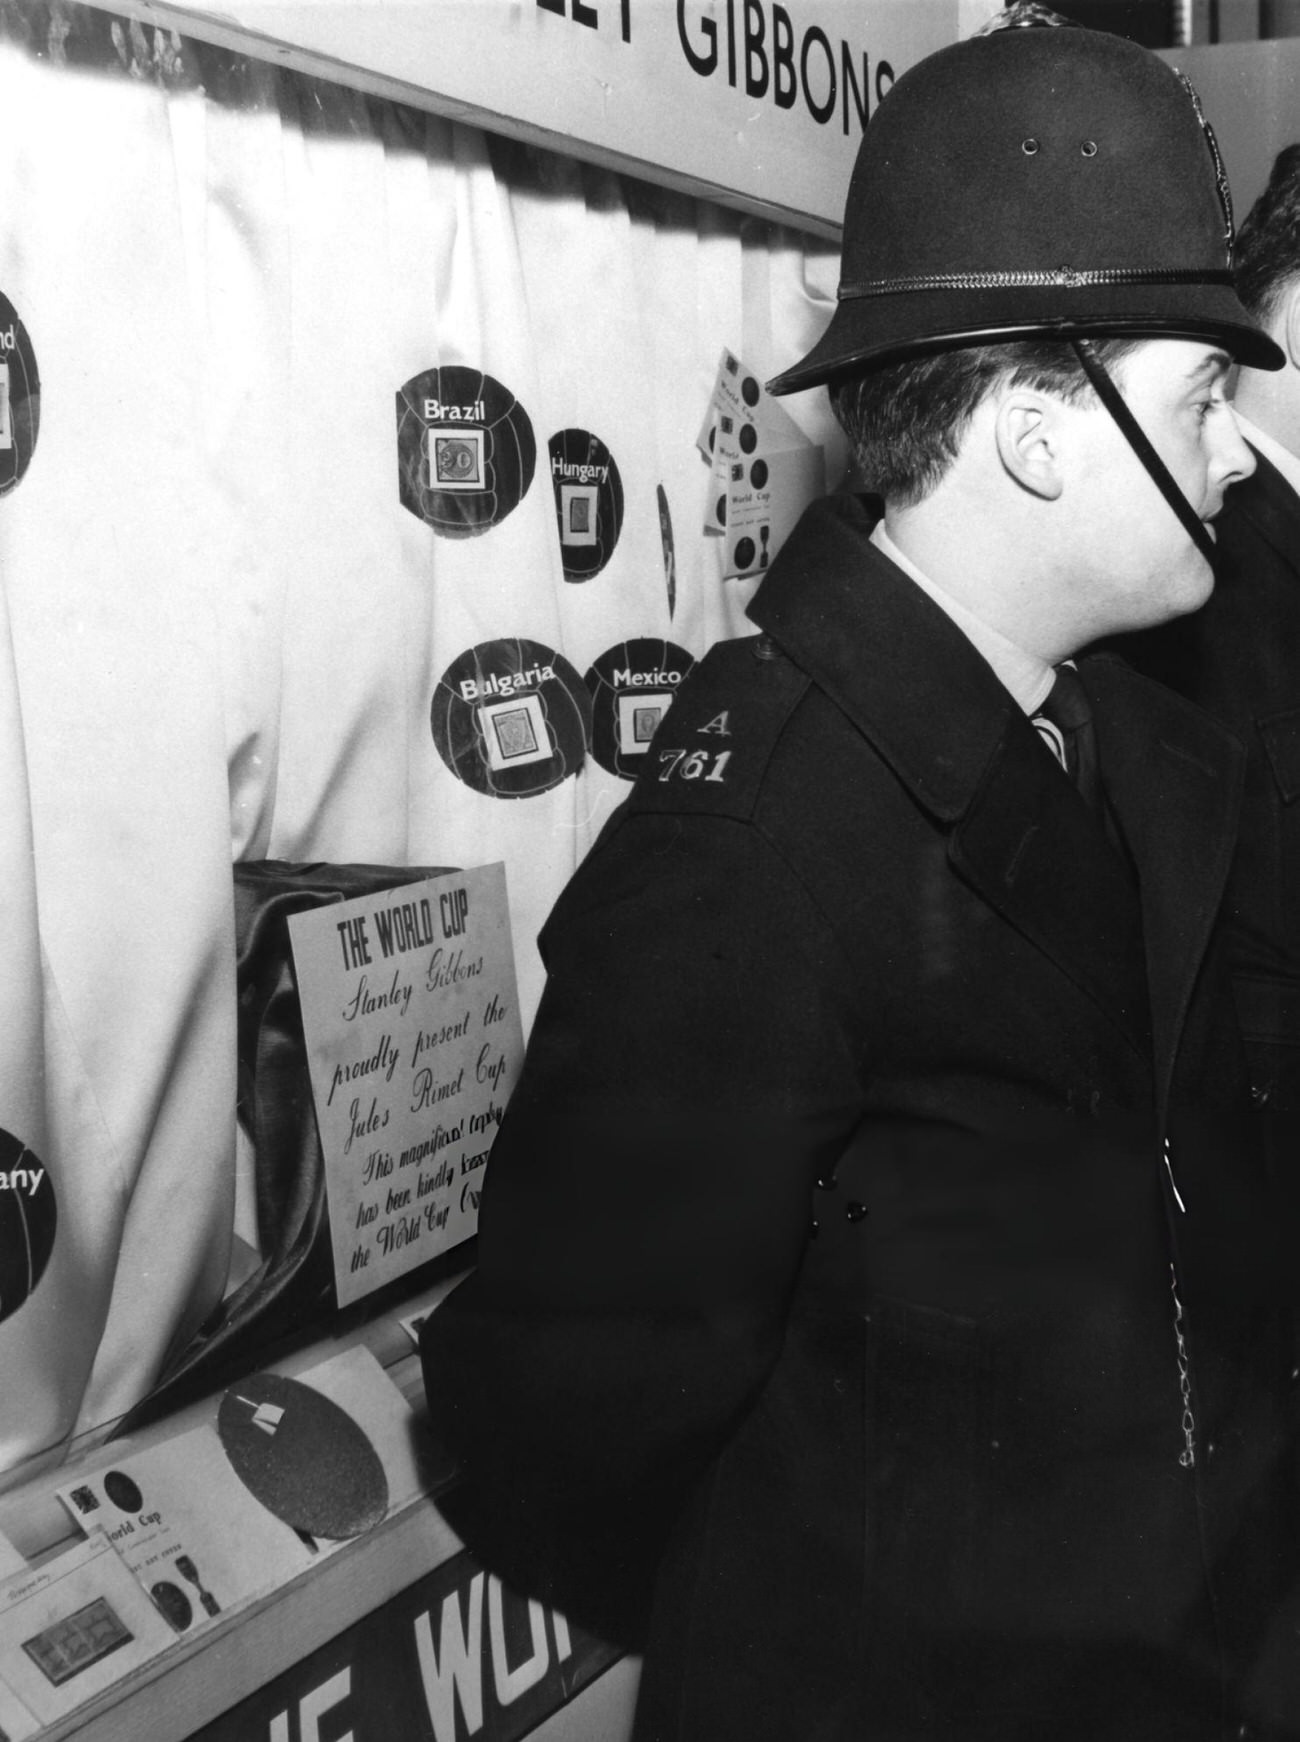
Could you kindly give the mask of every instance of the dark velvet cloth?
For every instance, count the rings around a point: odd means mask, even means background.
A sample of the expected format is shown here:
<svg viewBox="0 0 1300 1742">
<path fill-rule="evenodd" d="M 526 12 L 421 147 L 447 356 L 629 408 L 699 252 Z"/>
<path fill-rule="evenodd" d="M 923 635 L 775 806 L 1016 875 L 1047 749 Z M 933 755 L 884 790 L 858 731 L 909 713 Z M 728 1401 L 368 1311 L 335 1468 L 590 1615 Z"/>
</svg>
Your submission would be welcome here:
<svg viewBox="0 0 1300 1742">
<path fill-rule="evenodd" d="M 260 1351 L 286 1335 L 322 1320 L 335 1303 L 323 1160 L 316 1124 L 288 922 L 290 916 L 436 875 L 438 869 L 316 862 L 257 861 L 236 863 L 233 869 L 238 1013 L 237 1114 L 253 1149 L 260 1256 L 258 1267 L 225 1300 L 119 1429 L 124 1432 L 177 1406 L 229 1373 L 256 1364 Z"/>
<path fill-rule="evenodd" d="M 870 516 L 847 499 L 810 510 L 749 607 L 762 635 L 716 647 L 694 670 L 663 721 L 642 777 L 558 902 L 541 938 L 549 977 L 522 1074 L 487 1170 L 477 1272 L 428 1320 L 422 1342 L 428 1396 L 470 1472 L 452 1519 L 518 1583 L 646 1643 L 637 1742 L 902 1741 L 1223 1742 L 1240 1734 L 1297 1735 L 1287 1600 L 1297 1569 L 1288 1317 L 1279 1309 L 1270 1186 L 1252 1140 L 1245 1066 L 1214 936 L 1240 799 L 1241 747 L 1196 709 L 1107 656 L 1079 662 L 1122 854 L 986 663 L 949 619 L 869 543 Z"/>
</svg>

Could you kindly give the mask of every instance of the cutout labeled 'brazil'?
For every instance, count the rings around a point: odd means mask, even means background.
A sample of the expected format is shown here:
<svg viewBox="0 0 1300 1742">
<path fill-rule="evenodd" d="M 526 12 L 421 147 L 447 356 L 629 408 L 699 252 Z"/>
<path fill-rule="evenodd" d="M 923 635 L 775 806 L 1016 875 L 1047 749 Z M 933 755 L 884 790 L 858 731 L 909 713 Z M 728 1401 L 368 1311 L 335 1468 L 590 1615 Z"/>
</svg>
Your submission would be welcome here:
<svg viewBox="0 0 1300 1742">
<path fill-rule="evenodd" d="M 536 441 L 529 415 L 505 386 L 480 371 L 457 364 L 423 371 L 398 389 L 396 404 L 400 502 L 405 508 L 443 537 L 466 538 L 483 534 L 504 520 L 524 498 L 533 480 L 536 462 Z"/>
</svg>

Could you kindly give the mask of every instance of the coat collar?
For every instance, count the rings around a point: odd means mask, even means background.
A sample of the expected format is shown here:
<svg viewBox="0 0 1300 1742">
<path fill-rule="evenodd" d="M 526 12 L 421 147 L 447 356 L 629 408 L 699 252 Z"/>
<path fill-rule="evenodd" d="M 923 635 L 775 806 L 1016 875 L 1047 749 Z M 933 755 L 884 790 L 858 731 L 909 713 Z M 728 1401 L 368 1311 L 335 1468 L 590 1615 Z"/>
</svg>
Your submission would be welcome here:
<svg viewBox="0 0 1300 1742">
<path fill-rule="evenodd" d="M 1246 762 L 1241 742 L 1190 702 L 1136 672 L 1109 653 L 1084 660 L 1082 667 L 1096 726 L 1099 758 L 1108 791 L 1120 817 L 1140 873 L 1146 958 L 1156 1062 L 1158 1103 L 1166 1105 L 1177 1041 L 1223 897 L 1233 851 Z"/>
<path fill-rule="evenodd" d="M 951 619 L 869 541 L 877 515 L 857 497 L 830 497 L 809 508 L 748 607 L 750 617 L 806 672 L 868 739 L 921 804 L 938 820 L 951 824 L 966 811 L 1001 740 L 1008 720 L 1019 711 L 1010 695 Z"/>
<path fill-rule="evenodd" d="M 1237 512 L 1250 521 L 1273 548 L 1277 555 L 1293 572 L 1300 569 L 1300 497 L 1270 460 L 1256 449 L 1257 468 L 1255 474 L 1230 492 L 1226 512 Z"/>
<path fill-rule="evenodd" d="M 749 613 L 865 735 L 919 804 L 949 830 L 949 856 L 956 872 L 1085 991 L 1137 1047 L 1153 1037 L 1162 1094 L 1167 1091 L 1178 1035 L 1222 895 L 1233 839 L 1244 757 L 1236 741 L 1194 707 L 1110 657 L 1088 657 L 1080 667 L 1094 710 L 1104 782 L 1138 871 L 1139 897 L 1123 862 L 1045 751 L 1033 728 L 989 667 L 949 618 L 868 541 L 874 517 L 864 503 L 837 497 L 810 509 L 752 601 Z"/>
</svg>

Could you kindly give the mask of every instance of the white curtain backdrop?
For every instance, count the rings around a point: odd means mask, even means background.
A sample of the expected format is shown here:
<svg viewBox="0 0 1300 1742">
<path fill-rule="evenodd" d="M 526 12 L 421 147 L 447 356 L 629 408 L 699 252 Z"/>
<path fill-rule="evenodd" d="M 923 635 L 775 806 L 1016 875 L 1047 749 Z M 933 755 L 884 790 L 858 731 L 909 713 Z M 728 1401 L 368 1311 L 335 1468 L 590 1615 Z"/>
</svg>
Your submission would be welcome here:
<svg viewBox="0 0 1300 1742">
<path fill-rule="evenodd" d="M 837 271 L 832 254 L 798 236 L 424 115 L 63 4 L 0 17 L 0 293 L 16 311 L 40 372 L 40 432 L 22 477 L 0 497 L 0 878 L 8 969 L 0 996 L 0 1136 L 49 1171 L 19 1245 L 0 1203 L 0 1467 L 130 1406 L 221 1296 L 234 1232 L 256 1244 L 234 1124 L 233 857 L 449 865 L 505 861 L 525 1022 L 542 988 L 534 938 L 555 897 L 628 783 L 589 753 L 585 675 L 598 658 L 636 639 L 697 659 L 714 639 L 744 632 L 752 583 L 722 580 L 722 540 L 701 533 L 710 474 L 694 445 L 724 345 L 763 377 L 796 359 L 825 325 Z M 540 743 L 505 772 L 468 751 L 465 688 L 522 673 Z M 617 469 L 622 505 L 601 496 L 599 569 L 588 543 L 560 544 L 551 444 Z M 421 494 L 414 481 L 428 444 L 418 410 L 433 396 L 480 410 L 491 444 L 446 449 L 447 490 Z M 788 405 L 839 476 L 843 456 L 820 394 Z"/>
</svg>

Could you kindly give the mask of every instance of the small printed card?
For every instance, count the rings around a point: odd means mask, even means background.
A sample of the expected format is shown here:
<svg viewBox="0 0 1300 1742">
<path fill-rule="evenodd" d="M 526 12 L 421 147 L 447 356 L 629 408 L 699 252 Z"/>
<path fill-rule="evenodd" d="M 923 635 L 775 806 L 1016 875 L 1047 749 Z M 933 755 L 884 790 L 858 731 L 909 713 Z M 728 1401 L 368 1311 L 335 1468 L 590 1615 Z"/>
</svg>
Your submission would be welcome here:
<svg viewBox="0 0 1300 1742">
<path fill-rule="evenodd" d="M 268 1512 L 239 1480 L 213 1427 L 203 1426 L 134 1453 L 125 1447 L 113 1463 L 57 1489 L 58 1497 L 81 1529 L 101 1533 L 113 1546 L 176 1634 L 190 1634 L 230 1609 L 287 1581 L 313 1563 L 319 1547 Z"/>
<path fill-rule="evenodd" d="M 338 1547 L 338 1540 L 311 1537 L 270 1512 L 239 1476 L 214 1425 L 206 1424 L 136 1453 L 125 1448 L 112 1465 L 81 1476 L 56 1492 L 75 1523 L 117 1551 L 174 1635 L 194 1632 L 222 1613 L 280 1586 Z M 296 1376 L 299 1382 L 337 1405 L 361 1431 L 383 1468 L 390 1513 L 425 1492 L 437 1475 L 408 1403 L 372 1354 L 359 1344 Z M 347 1482 L 346 1466 L 328 1441 L 313 1447 L 295 1481 Z M 272 1440 L 281 1412 L 266 1405 L 252 1420 Z"/>
<path fill-rule="evenodd" d="M 4 1682 L 0 1679 L 0 1734 L 10 1742 L 26 1742 L 42 1728 L 38 1721 Z"/>
<path fill-rule="evenodd" d="M 324 1158 L 338 1301 L 347 1306 L 475 1233 L 483 1170 L 524 1053 L 503 865 L 499 863 L 436 877 L 289 918 L 315 1106 Z"/>
<path fill-rule="evenodd" d="M 765 571 L 807 504 L 824 493 L 824 456 L 821 448 L 810 444 L 799 447 L 771 448 L 732 485 L 728 498 L 724 573 L 727 578 L 738 578 Z"/>
<path fill-rule="evenodd" d="M 810 441 L 780 403 L 767 394 L 756 375 L 728 350 L 723 351 L 697 446 L 712 469 L 703 531 L 724 538 L 724 578 L 744 578 L 765 571 L 805 507 L 825 490 L 824 450 Z"/>
<path fill-rule="evenodd" d="M 12 1575 L 26 1571 L 28 1566 L 26 1559 L 14 1546 L 2 1532 L 0 1532 L 0 1580 L 8 1579 Z"/>
<path fill-rule="evenodd" d="M 15 1738 L 32 1732 L 22 1726 L 23 1713 L 30 1713 L 41 1725 L 53 1723 L 168 1647 L 177 1636 L 103 1533 L 99 1531 L 52 1561 L 0 1582 L 0 1720 Z"/>
</svg>

